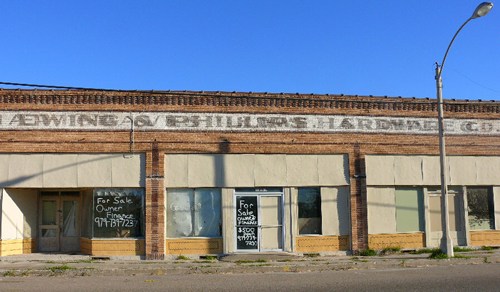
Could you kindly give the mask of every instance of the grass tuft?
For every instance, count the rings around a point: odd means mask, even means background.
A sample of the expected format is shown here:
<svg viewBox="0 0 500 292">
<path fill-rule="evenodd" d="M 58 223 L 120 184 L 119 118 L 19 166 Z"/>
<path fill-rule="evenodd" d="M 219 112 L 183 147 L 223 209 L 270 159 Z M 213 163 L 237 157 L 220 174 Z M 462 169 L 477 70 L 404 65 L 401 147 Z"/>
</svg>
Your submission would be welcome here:
<svg viewBox="0 0 500 292">
<path fill-rule="evenodd" d="M 268 262 L 264 259 L 258 259 L 256 260 L 239 260 L 234 263 L 239 264 L 257 263 L 263 263 Z"/>
<path fill-rule="evenodd" d="M 439 249 L 435 249 L 431 254 L 429 257 L 431 259 L 448 259 L 448 255 L 445 253 L 444 253 Z"/>
<path fill-rule="evenodd" d="M 455 247 L 453 248 L 454 252 L 470 252 L 475 251 L 475 249 L 469 248 L 459 247 Z"/>
<path fill-rule="evenodd" d="M 318 253 L 307 253 L 303 254 L 304 257 L 315 258 L 313 257 L 318 257 L 321 255 Z"/>
<path fill-rule="evenodd" d="M 432 253 L 436 250 L 440 250 L 438 249 L 434 249 L 426 248 L 422 248 L 424 249 L 420 249 L 410 252 L 412 254 L 419 254 Z"/>
<path fill-rule="evenodd" d="M 359 253 L 360 256 L 376 256 L 377 254 L 378 253 L 374 250 L 372 249 L 368 249 L 366 250 L 361 250 Z"/>
<path fill-rule="evenodd" d="M 16 272 L 11 270 L 7 270 L 9 271 L 5 271 L 3 274 L 3 277 L 11 277 L 16 276 Z"/>
<path fill-rule="evenodd" d="M 55 273 L 58 272 L 62 272 L 70 270 L 72 270 L 76 269 L 76 268 L 69 266 L 65 264 L 63 265 L 61 265 L 48 268 L 51 271 Z"/>
</svg>

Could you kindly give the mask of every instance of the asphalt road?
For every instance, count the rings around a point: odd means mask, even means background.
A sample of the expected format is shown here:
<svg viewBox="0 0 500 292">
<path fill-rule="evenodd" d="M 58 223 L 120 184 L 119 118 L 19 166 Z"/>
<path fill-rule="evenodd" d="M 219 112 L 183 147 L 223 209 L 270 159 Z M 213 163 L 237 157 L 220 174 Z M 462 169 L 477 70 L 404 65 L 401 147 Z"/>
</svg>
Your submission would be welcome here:
<svg viewBox="0 0 500 292">
<path fill-rule="evenodd" d="M 0 291 L 130 291 L 134 290 L 171 291 L 347 291 L 479 291 L 500 291 L 500 264 L 479 264 L 473 265 L 439 266 L 432 267 L 362 270 L 333 271 L 302 273 L 287 272 L 259 274 L 184 274 L 153 276 L 144 275 L 128 276 L 54 276 L 2 277 L 0 281 Z"/>
</svg>

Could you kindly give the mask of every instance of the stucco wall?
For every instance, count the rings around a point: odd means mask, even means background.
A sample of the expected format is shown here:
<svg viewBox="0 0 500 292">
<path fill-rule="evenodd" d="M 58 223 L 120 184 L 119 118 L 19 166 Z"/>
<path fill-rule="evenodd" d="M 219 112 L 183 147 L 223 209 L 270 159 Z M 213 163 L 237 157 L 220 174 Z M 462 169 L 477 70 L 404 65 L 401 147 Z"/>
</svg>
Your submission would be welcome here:
<svg viewBox="0 0 500 292">
<path fill-rule="evenodd" d="M 396 233 L 396 221 L 395 188 L 367 188 L 367 200 L 368 222 L 368 233 L 371 234 Z"/>
<path fill-rule="evenodd" d="M 242 154 L 167 154 L 165 158 L 166 188 L 185 187 L 241 187 L 274 186 L 341 186 L 349 184 L 347 155 L 276 155 Z"/>
<path fill-rule="evenodd" d="M 144 182 L 145 162 L 144 155 L 140 154 L 129 155 L 117 154 L 0 154 L 0 187 L 30 188 L 95 187 L 144 187 Z"/>
<path fill-rule="evenodd" d="M 37 217 L 37 195 L 36 191 L 30 190 L 24 190 L 2 189 L 2 201 L 1 234 L 1 239 L 4 240 L 12 239 L 35 238 L 37 233 L 36 227 Z"/>
<path fill-rule="evenodd" d="M 373 186 L 414 185 L 422 185 L 431 186 L 440 184 L 439 157 L 435 156 L 371 155 L 365 156 L 366 167 L 367 185 Z M 491 185 L 495 186 L 500 185 L 500 156 L 487 157 L 483 156 L 448 156 L 448 185 Z"/>
</svg>

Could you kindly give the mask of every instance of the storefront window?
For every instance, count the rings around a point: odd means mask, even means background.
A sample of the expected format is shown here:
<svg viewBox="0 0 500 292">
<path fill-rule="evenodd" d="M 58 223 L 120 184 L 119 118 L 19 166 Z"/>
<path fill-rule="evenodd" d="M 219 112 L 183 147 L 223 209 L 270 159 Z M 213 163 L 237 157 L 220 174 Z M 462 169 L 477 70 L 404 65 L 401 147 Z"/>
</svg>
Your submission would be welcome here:
<svg viewBox="0 0 500 292">
<path fill-rule="evenodd" d="M 298 220 L 299 234 L 322 234 L 321 206 L 321 201 L 320 188 L 298 188 Z"/>
<path fill-rule="evenodd" d="M 221 237 L 221 194 L 220 189 L 171 189 L 167 191 L 167 236 L 172 238 L 181 237 Z"/>
<path fill-rule="evenodd" d="M 104 189 L 95 189 L 93 195 L 93 206 L 92 210 L 93 216 L 93 237 L 111 238 L 140 237 L 144 236 L 143 228 L 144 200 L 144 193 L 142 189 L 118 188 L 106 188 Z"/>
<path fill-rule="evenodd" d="M 467 190 L 468 216 L 469 225 L 471 230 L 477 230 L 494 229 L 494 216 L 493 193 L 491 188 L 468 187 Z"/>
</svg>

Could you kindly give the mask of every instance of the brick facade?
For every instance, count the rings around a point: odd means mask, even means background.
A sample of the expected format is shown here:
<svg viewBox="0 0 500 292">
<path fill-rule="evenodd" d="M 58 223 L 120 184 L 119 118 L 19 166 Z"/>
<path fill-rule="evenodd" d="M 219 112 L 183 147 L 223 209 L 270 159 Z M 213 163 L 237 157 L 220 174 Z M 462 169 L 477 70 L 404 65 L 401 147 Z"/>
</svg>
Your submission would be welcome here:
<svg viewBox="0 0 500 292">
<path fill-rule="evenodd" d="M 376 154 L 439 155 L 437 135 L 420 135 L 365 133 L 327 133 L 247 132 L 143 131 L 102 131 L 10 130 L 0 132 L 0 153 L 126 153 L 130 151 L 146 154 L 145 247 L 146 257 L 150 259 L 162 259 L 165 254 L 165 216 L 164 153 L 220 153 L 311 154 L 348 154 L 351 186 L 351 250 L 367 249 L 368 239 L 366 187 L 364 160 L 365 155 Z M 0 105 L 2 110 L 19 111 L 79 111 L 160 112 L 260 113 L 344 115 L 403 117 L 421 117 L 432 118 L 437 116 L 437 105 L 433 99 L 417 99 L 358 96 L 209 92 L 127 92 L 9 90 L 0 90 Z M 447 136 L 447 155 L 500 156 L 500 133 L 492 135 Z M 500 103 L 481 101 L 449 101 L 445 104 L 445 118 L 500 119 Z"/>
</svg>

